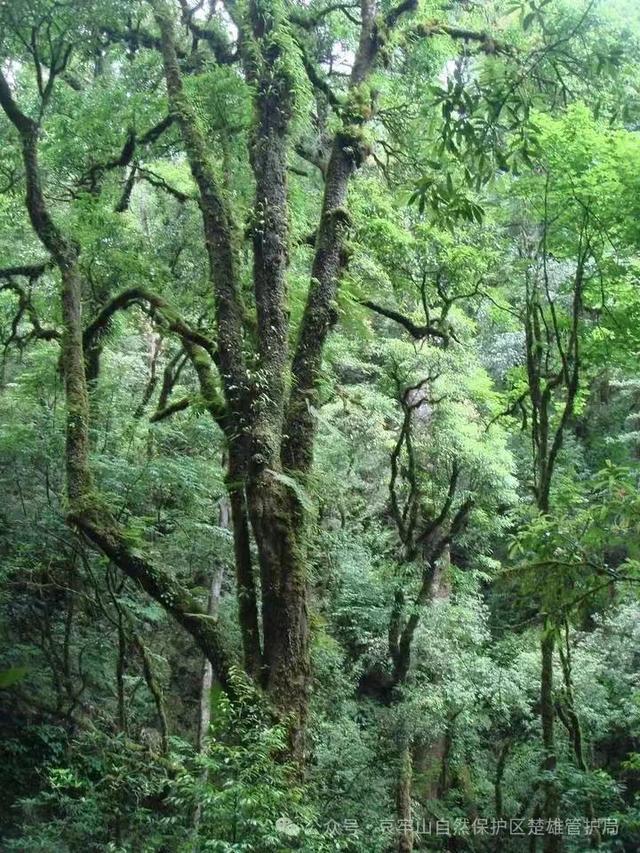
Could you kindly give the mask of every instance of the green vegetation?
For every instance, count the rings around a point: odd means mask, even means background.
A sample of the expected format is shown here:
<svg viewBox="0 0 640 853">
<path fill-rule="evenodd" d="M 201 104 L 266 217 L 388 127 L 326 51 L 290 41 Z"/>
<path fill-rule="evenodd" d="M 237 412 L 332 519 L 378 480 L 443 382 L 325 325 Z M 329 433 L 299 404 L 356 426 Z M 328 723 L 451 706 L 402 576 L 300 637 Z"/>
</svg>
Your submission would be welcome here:
<svg viewBox="0 0 640 853">
<path fill-rule="evenodd" d="M 640 13 L 630 0 L 489 0 L 482 2 L 279 0 L 6 0 L 0 4 L 0 483 L 0 845 L 6 851 L 226 851 L 550 853 L 638 851 L 640 838 Z"/>
</svg>

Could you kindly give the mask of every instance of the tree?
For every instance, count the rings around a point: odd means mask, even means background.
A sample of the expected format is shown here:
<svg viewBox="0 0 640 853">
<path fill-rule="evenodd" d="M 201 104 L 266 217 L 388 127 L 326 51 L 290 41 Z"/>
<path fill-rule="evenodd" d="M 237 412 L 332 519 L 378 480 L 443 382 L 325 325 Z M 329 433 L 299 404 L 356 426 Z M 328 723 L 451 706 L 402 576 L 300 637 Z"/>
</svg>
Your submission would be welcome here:
<svg viewBox="0 0 640 853">
<path fill-rule="evenodd" d="M 357 850 L 467 848 L 464 826 L 519 817 L 552 826 L 580 815 L 593 824 L 589 844 L 605 846 L 614 819 L 627 846 L 636 845 L 636 662 L 630 626 L 637 611 L 637 217 L 638 182 L 635 24 L 630 13 L 579 2 L 492 4 L 222 2 L 30 2 L 1 7 L 0 128 L 7 142 L 0 170 L 0 484 L 1 785 L 13 807 L 0 819 L 11 849 L 102 847 Z M 474 849 L 519 849 L 520 838 L 475 833 Z M 586 841 L 548 831 L 528 844 L 579 850 Z M 426 838 L 421 822 L 448 822 L 451 836 Z"/>
<path fill-rule="evenodd" d="M 114 312 L 136 301 L 148 305 L 183 341 L 198 373 L 203 397 L 227 438 L 229 463 L 228 478 L 233 519 L 240 613 L 246 670 L 263 684 L 277 707 L 293 717 L 292 744 L 299 754 L 308 698 L 308 613 L 304 549 L 304 511 L 298 496 L 311 467 L 315 429 L 313 404 L 326 338 L 336 319 L 334 303 L 341 274 L 347 260 L 345 244 L 350 218 L 345 206 L 350 178 L 369 154 L 366 127 L 375 111 L 370 81 L 396 27 L 416 6 L 406 2 L 381 13 L 371 2 L 362 5 L 357 47 L 349 76 L 341 93 L 333 92 L 308 54 L 309 36 L 322 28 L 323 13 L 292 13 L 279 6 L 254 4 L 245 10 L 232 4 L 225 9 L 238 31 L 237 60 L 249 90 L 254 113 L 248 154 L 255 188 L 251 225 L 254 325 L 243 306 L 232 212 L 223 194 L 198 117 L 184 88 L 172 6 L 159 3 L 152 8 L 159 35 L 130 36 L 131 43 L 161 48 L 171 123 L 176 123 L 198 193 L 215 307 L 215 342 L 198 337 L 156 295 L 130 288 L 109 300 L 85 333 L 81 312 L 83 281 L 79 245 L 55 223 L 44 195 L 38 157 L 38 138 L 56 82 L 66 75 L 74 44 L 68 20 L 49 8 L 34 26 L 29 9 L 23 19 L 8 16 L 16 39 L 23 39 L 31 26 L 31 57 L 39 86 L 38 118 L 31 118 L 18 103 L 5 76 L 1 84 L 1 104 L 19 137 L 27 185 L 27 207 L 33 228 L 61 274 L 63 314 L 62 353 L 68 403 L 67 473 L 71 523 L 167 608 L 205 650 L 224 685 L 230 688 L 228 652 L 210 621 L 168 574 L 132 553 L 114 521 L 94 502 L 89 456 L 90 413 L 84 348 Z M 321 103 L 336 113 L 336 123 L 328 138 L 323 197 L 313 238 L 314 248 L 306 305 L 290 357 L 286 286 L 288 223 L 287 176 L 291 126 L 305 71 Z M 140 138 L 129 134 L 119 157 L 89 168 L 90 191 L 98 192 L 104 171 L 129 165 L 137 147 L 155 139 L 170 122 L 164 119 Z M 212 49 L 214 61 L 232 61 L 218 35 L 199 26 L 187 6 L 183 6 L 183 25 L 197 49 L 202 38 Z M 247 515 L 257 543 L 260 568 L 262 641 L 260 645 L 256 596 L 249 555 Z M 446 33 L 492 50 L 485 35 L 442 27 L 420 29 L 423 38 Z M 106 40 L 130 37 L 105 25 Z M 219 372 L 221 394 L 215 393 L 211 371 Z M 139 26 L 151 24 L 142 6 Z M 53 29 L 56 41 L 46 43 Z"/>
</svg>

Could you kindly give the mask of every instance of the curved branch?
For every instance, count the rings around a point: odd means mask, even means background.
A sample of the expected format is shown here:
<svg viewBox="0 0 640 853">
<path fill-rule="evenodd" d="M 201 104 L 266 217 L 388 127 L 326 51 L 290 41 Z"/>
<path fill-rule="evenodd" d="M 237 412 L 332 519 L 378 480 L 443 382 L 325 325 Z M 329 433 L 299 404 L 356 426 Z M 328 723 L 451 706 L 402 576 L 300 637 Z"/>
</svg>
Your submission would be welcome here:
<svg viewBox="0 0 640 853">
<path fill-rule="evenodd" d="M 107 38 L 107 44 L 114 44 L 123 43 L 127 45 L 132 52 L 136 52 L 140 47 L 154 50 L 161 51 L 162 47 L 160 38 L 146 31 L 139 29 L 122 30 L 112 26 L 107 27 L 102 27 L 101 34 Z M 188 55 L 184 50 L 176 49 L 177 56 L 181 59 L 187 59 Z"/>
<path fill-rule="evenodd" d="M 403 326 L 410 334 L 415 339 L 419 340 L 428 337 L 437 337 L 448 343 L 449 339 L 449 335 L 433 325 L 419 325 L 415 323 L 409 318 L 391 309 L 385 308 L 375 303 L 368 300 L 363 300 L 360 304 L 381 315 Z"/>
<path fill-rule="evenodd" d="M 211 366 L 211 360 L 206 354 L 202 347 L 185 339 L 184 347 L 192 363 L 198 379 L 200 390 L 206 409 L 223 432 L 227 432 L 228 425 L 226 420 L 227 410 L 223 399 L 218 389 Z"/>
<path fill-rule="evenodd" d="M 24 113 L 18 106 L 14 99 L 8 84 L 4 76 L 0 71 L 0 104 L 4 110 L 7 116 L 21 135 L 33 133 L 37 127 L 36 122 Z"/>
<path fill-rule="evenodd" d="M 388 29 L 393 28 L 402 15 L 414 11 L 418 8 L 418 4 L 417 0 L 403 0 L 403 1 L 390 10 L 385 17 L 385 22 Z"/>
<path fill-rule="evenodd" d="M 454 499 L 458 481 L 460 469 L 457 459 L 454 459 L 447 494 L 441 510 L 438 515 L 429 522 L 425 527 L 418 538 L 418 543 L 426 543 L 434 532 L 441 526 L 447 517 L 451 508 Z"/>
<path fill-rule="evenodd" d="M 338 2 L 328 4 L 325 8 L 311 12 L 304 12 L 301 10 L 292 10 L 289 14 L 289 19 L 298 26 L 306 30 L 311 30 L 319 24 L 327 16 L 336 11 L 343 13 L 352 23 L 359 25 L 360 21 L 351 13 L 355 10 L 359 10 L 360 6 L 359 2 L 351 3 Z"/>
<path fill-rule="evenodd" d="M 296 38 L 296 43 L 299 49 L 303 65 L 308 78 L 313 87 L 324 95 L 328 102 L 333 107 L 341 107 L 341 101 L 334 91 L 326 78 L 319 71 L 309 56 L 301 40 Z"/>
<path fill-rule="evenodd" d="M 154 187 L 162 190 L 175 198 L 181 204 L 195 200 L 193 196 L 178 189 L 164 180 L 161 176 L 146 168 L 137 167 L 137 175 L 139 180 L 144 180 Z"/>
<path fill-rule="evenodd" d="M 446 548 L 463 529 L 473 506 L 473 501 L 469 498 L 458 509 L 449 527 L 449 531 L 437 544 L 426 561 L 422 579 L 422 583 L 414 602 L 410 615 L 404 628 L 401 633 L 393 656 L 394 662 L 393 685 L 396 686 L 402 683 L 408 674 L 411 657 L 411 649 L 415 632 L 419 624 L 423 608 L 431 599 L 435 590 L 437 578 L 437 565 Z"/>
<path fill-rule="evenodd" d="M 178 412 L 183 411 L 191 405 L 192 401 L 190 397 L 184 397 L 174 402 L 169 404 L 165 407 L 156 411 L 149 419 L 149 423 L 158 423 L 170 417 Z"/>
<path fill-rule="evenodd" d="M 452 39 L 478 45 L 480 51 L 488 55 L 503 54 L 511 57 L 516 52 L 513 46 L 498 41 L 486 32 L 470 30 L 441 23 L 428 22 L 417 26 L 412 32 L 419 38 L 429 38 L 440 35 L 446 35 Z"/>
<path fill-rule="evenodd" d="M 222 642 L 219 626 L 208 615 L 191 593 L 166 570 L 152 564 L 135 553 L 126 543 L 119 531 L 111 525 L 108 518 L 103 522 L 99 521 L 94 512 L 76 513 L 69 514 L 69 522 L 75 526 L 129 577 L 140 585 L 142 589 L 170 613 L 179 624 L 190 634 L 211 663 L 223 689 L 232 699 L 235 693 L 232 675 L 232 661 Z"/>
<path fill-rule="evenodd" d="M 195 22 L 193 18 L 193 14 L 186 4 L 185 0 L 180 0 L 180 4 L 182 11 L 182 21 L 193 37 L 194 41 L 194 49 L 198 41 L 202 40 L 207 44 L 213 53 L 217 62 L 222 65 L 228 65 L 237 61 L 239 57 L 237 50 L 233 50 L 230 43 L 223 33 L 221 29 L 215 30 L 211 30 L 204 27 Z"/>
<path fill-rule="evenodd" d="M 201 347 L 207 351 L 212 359 L 216 360 L 217 356 L 215 343 L 203 333 L 193 329 L 179 316 L 174 308 L 164 299 L 158 295 L 143 288 L 135 287 L 123 291 L 108 302 L 89 325 L 85 329 L 83 335 L 83 341 L 85 349 L 89 348 L 96 338 L 102 333 L 112 316 L 119 310 L 125 310 L 133 304 L 147 302 L 160 318 L 167 329 L 175 333 L 184 340 Z"/>
</svg>

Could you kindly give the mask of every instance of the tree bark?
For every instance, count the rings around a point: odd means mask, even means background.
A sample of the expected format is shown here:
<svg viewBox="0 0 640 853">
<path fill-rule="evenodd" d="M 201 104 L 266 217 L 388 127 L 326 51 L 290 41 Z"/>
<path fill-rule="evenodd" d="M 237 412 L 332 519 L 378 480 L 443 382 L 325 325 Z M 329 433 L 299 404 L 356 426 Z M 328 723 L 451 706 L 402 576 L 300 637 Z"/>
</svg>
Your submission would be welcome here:
<svg viewBox="0 0 640 853">
<path fill-rule="evenodd" d="M 235 462 L 230 459 L 227 486 L 230 504 L 232 529 L 233 536 L 239 623 L 240 627 L 245 669 L 258 684 L 262 676 L 263 661 L 258 620 L 258 607 L 251 553 L 249 522 L 244 483 L 238 476 Z M 229 453 L 234 454 L 233 447 Z"/>
<path fill-rule="evenodd" d="M 214 681 L 214 670 L 206 656 L 203 662 L 196 746 L 199 753 L 204 753 L 206 748 L 206 740 L 211 721 L 211 692 Z M 224 572 L 223 567 L 218 567 L 214 571 L 211 581 L 207 610 L 208 616 L 213 619 L 217 619 L 220 599 L 221 589 Z M 202 813 L 202 806 L 199 801 L 194 811 L 193 820 L 194 833 L 197 837 Z M 208 772 L 206 768 L 202 771 L 201 782 L 207 782 Z"/>
<path fill-rule="evenodd" d="M 398 853 L 412 853 L 414 846 L 413 820 L 411 804 L 412 794 L 412 756 L 410 744 L 406 743 L 401 750 L 399 778 L 396 801 L 399 833 L 397 849 Z"/>
<path fill-rule="evenodd" d="M 544 753 L 543 770 L 551 776 L 543 784 L 544 796 L 542 815 L 546 821 L 556 820 L 559 816 L 559 793 L 556 779 L 554 777 L 557 765 L 557 760 L 555 744 L 555 712 L 553 700 L 553 663 L 555 644 L 555 636 L 553 628 L 547 620 L 544 627 L 541 642 L 541 694 L 540 698 L 541 706 L 542 736 Z M 561 850 L 562 842 L 561 836 L 548 832 L 544 834 L 543 849 L 544 853 L 557 853 Z"/>
<path fill-rule="evenodd" d="M 211 720 L 211 691 L 214 679 L 214 672 L 210 662 L 206 657 L 203 662 L 200 697 L 200 702 L 197 735 L 197 748 L 199 752 L 203 752 Z M 224 570 L 221 565 L 215 569 L 211 580 L 207 611 L 208 617 L 217 621 Z"/>
<path fill-rule="evenodd" d="M 307 579 L 303 551 L 304 514 L 290 488 L 266 471 L 263 476 L 251 480 L 248 487 L 249 510 L 260 559 L 264 648 L 263 684 L 280 710 L 291 719 L 290 737 L 293 754 L 300 758 L 304 751 L 304 731 L 307 715 L 310 670 L 308 628 Z"/>
</svg>

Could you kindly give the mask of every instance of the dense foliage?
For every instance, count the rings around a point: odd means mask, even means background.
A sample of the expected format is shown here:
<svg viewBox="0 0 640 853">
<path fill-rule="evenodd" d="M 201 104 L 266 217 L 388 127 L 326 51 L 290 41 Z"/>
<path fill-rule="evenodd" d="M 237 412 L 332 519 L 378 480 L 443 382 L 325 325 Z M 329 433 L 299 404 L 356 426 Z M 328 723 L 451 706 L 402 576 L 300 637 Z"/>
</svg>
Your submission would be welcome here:
<svg viewBox="0 0 640 853">
<path fill-rule="evenodd" d="M 5 0 L 0 3 L 0 488 L 0 836 L 3 851 L 314 851 L 635 851 L 640 849 L 640 102 L 640 16 L 635 1 L 326 0 Z"/>
</svg>

